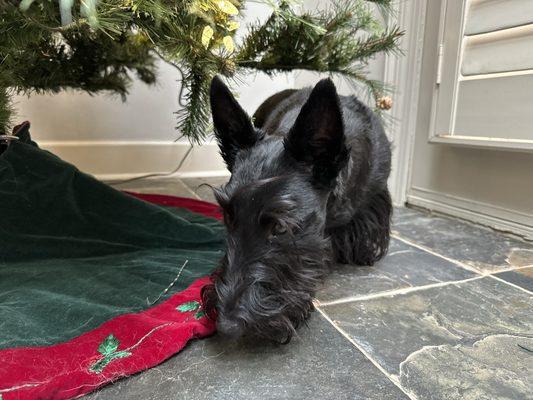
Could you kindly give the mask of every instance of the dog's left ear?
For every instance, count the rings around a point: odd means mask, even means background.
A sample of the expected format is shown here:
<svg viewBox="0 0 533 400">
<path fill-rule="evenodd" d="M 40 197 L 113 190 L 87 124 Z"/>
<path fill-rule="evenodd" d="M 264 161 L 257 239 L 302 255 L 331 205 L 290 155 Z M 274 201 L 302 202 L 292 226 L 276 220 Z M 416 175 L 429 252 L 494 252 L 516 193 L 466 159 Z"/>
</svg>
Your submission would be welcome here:
<svg viewBox="0 0 533 400">
<path fill-rule="evenodd" d="M 227 86 L 223 83 L 221 79 L 215 76 L 211 82 L 210 93 L 210 101 L 216 137 L 219 145 L 221 154 L 224 159 L 229 170 L 232 171 L 236 155 L 241 149 L 251 147 L 258 141 L 258 136 L 249 117 L 234 98 Z"/>
<path fill-rule="evenodd" d="M 285 140 L 285 148 L 296 160 L 312 165 L 313 177 L 315 182 L 328 187 L 333 183 L 339 172 L 345 166 L 348 156 L 348 150 L 345 143 L 344 126 L 339 99 L 333 82 L 329 79 L 323 79 L 315 86 L 299 114 L 294 125 Z"/>
</svg>

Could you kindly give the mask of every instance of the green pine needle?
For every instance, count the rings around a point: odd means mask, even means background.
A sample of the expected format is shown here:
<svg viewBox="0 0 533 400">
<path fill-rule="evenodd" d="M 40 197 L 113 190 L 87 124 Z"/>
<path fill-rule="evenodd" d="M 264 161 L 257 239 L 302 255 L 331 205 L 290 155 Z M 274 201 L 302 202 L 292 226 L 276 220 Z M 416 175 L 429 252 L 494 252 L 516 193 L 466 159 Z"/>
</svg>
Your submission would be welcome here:
<svg viewBox="0 0 533 400">
<path fill-rule="evenodd" d="M 199 7 L 198 0 L 177 0 L 170 2 L 159 0 L 28 0 L 21 1 L 0 0 L 0 131 L 8 131 L 12 117 L 10 96 L 15 93 L 55 93 L 70 88 L 90 93 L 111 92 L 125 99 L 135 77 L 148 84 L 156 82 L 156 52 L 183 71 L 184 107 L 177 112 L 177 129 L 193 143 L 199 143 L 210 134 L 210 118 L 208 92 L 210 80 L 219 73 L 231 78 L 248 69 L 273 74 L 301 69 L 341 75 L 356 87 L 366 87 L 371 98 L 378 98 L 385 89 L 381 83 L 368 79 L 365 72 L 368 62 L 379 52 L 397 52 L 401 32 L 397 27 L 385 28 L 372 8 L 390 11 L 392 0 L 337 0 L 323 12 L 296 12 L 297 0 L 247 0 L 265 3 L 272 7 L 272 15 L 263 23 L 255 23 L 238 43 L 234 55 L 219 49 L 215 43 L 210 43 L 207 50 L 201 40 L 203 28 L 209 24 L 221 35 L 234 35 L 234 31 L 228 32 L 216 15 Z M 240 11 L 247 2 L 230 0 Z"/>
<path fill-rule="evenodd" d="M 2 88 L 0 85 L 0 134 L 5 134 L 9 133 L 9 129 L 11 126 L 13 113 L 13 109 L 8 92 L 7 88 Z"/>
</svg>

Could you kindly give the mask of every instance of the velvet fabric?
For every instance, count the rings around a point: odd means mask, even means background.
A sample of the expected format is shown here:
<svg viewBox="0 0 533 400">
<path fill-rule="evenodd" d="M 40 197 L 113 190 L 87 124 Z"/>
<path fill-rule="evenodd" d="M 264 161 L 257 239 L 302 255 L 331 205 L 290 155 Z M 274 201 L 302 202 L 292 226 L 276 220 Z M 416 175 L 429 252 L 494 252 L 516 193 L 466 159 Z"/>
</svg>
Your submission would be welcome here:
<svg viewBox="0 0 533 400">
<path fill-rule="evenodd" d="M 120 192 L 100 182 L 50 153 L 41 149 L 29 138 L 29 124 L 24 124 L 15 131 L 20 140 L 12 142 L 0 155 L 0 396 L 3 400 L 39 398 L 71 398 L 87 392 L 113 379 L 136 372 L 159 363 L 181 349 L 189 339 L 212 334 L 215 325 L 202 314 L 199 292 L 223 254 L 224 232 L 216 206 L 200 201 L 163 196 L 139 195 Z M 179 274 L 177 281 L 166 293 L 165 290 Z M 100 365 L 90 370 L 101 357 Z M 184 302 L 190 306 L 180 306 Z"/>
</svg>

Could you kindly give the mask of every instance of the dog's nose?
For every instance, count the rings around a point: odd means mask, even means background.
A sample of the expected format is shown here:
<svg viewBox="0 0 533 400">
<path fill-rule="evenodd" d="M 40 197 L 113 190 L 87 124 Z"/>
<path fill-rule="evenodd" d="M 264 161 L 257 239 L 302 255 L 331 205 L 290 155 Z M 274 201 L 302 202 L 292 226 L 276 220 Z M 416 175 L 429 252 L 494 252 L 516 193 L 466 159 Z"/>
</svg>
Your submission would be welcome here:
<svg viewBox="0 0 533 400">
<path fill-rule="evenodd" d="M 230 319 L 224 318 L 218 318 L 217 323 L 217 331 L 225 336 L 232 338 L 239 338 L 242 334 L 242 325 L 238 322 Z"/>
</svg>

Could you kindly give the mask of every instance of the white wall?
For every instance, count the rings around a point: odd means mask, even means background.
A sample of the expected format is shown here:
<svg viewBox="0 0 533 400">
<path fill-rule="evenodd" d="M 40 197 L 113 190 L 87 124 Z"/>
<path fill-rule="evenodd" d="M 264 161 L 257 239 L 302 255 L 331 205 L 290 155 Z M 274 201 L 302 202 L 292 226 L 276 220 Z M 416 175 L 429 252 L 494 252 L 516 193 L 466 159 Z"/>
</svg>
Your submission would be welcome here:
<svg viewBox="0 0 533 400">
<path fill-rule="evenodd" d="M 134 82 L 126 102 L 122 102 L 120 97 L 107 94 L 92 96 L 83 92 L 70 90 L 54 95 L 34 95 L 29 98 L 18 97 L 15 104 L 17 109 L 18 119 L 29 119 L 32 125 L 32 135 L 39 141 L 152 141 L 170 141 L 177 137 L 178 133 L 174 128 L 176 121 L 174 113 L 179 107 L 177 99 L 179 72 L 165 63 L 160 63 L 158 67 L 159 82 L 154 86 L 149 86 L 139 81 Z"/>
<path fill-rule="evenodd" d="M 85 93 L 69 91 L 53 95 L 36 95 L 29 98 L 19 96 L 15 102 L 18 121 L 29 120 L 32 126 L 31 133 L 40 146 L 51 151 L 84 171 L 105 179 L 118 179 L 150 173 L 166 173 L 174 170 L 191 145 L 185 138 L 174 142 L 181 134 L 176 129 L 176 112 L 180 108 L 177 100 L 179 72 L 164 63 L 159 63 L 159 83 L 155 86 L 148 86 L 139 81 L 135 82 L 125 103 L 115 96 L 103 95 L 91 96 Z M 251 115 L 265 98 L 294 84 L 292 74 L 286 74 L 271 78 L 263 74 L 253 74 L 247 76 L 240 85 L 235 85 L 240 102 Z M 196 146 L 180 170 L 182 176 L 215 176 L 228 174 L 213 139 L 209 139 L 201 146 Z"/>
</svg>

